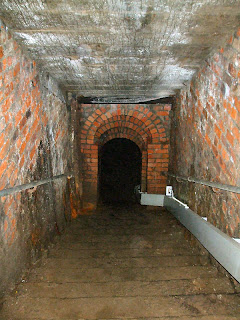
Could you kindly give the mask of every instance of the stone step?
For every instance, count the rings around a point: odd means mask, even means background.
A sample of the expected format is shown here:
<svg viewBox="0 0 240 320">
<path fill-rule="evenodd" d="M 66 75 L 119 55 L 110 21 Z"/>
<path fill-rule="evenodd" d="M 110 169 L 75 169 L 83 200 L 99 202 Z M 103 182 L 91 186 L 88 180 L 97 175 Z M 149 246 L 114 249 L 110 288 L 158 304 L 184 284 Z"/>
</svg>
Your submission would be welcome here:
<svg viewBox="0 0 240 320">
<path fill-rule="evenodd" d="M 214 295 L 176 296 L 163 296 L 146 298 L 138 297 L 100 298 L 78 298 L 74 299 L 42 298 L 32 298 L 30 295 L 18 296 L 17 304 L 9 302 L 8 306 L 17 319 L 26 320 L 27 317 L 31 319 L 37 318 L 39 320 L 58 320 L 65 319 L 69 320 L 84 319 L 94 320 L 99 319 L 112 319 L 135 318 L 139 319 L 168 317 L 174 319 L 179 317 L 188 316 L 195 320 L 195 317 L 207 315 L 222 316 L 229 315 L 239 317 L 240 311 L 240 297 L 235 295 Z M 4 314 L 6 305 L 2 309 L 2 320 L 6 319 Z"/>
<path fill-rule="evenodd" d="M 173 217 L 174 218 L 155 219 L 157 220 L 143 219 L 140 222 L 138 218 L 138 222 L 136 225 L 136 219 L 117 219 L 113 221 L 111 220 L 95 219 L 89 220 L 80 220 L 76 223 L 74 222 L 71 226 L 72 230 L 76 229 L 80 230 L 86 228 L 105 228 L 109 227 L 114 228 L 118 228 L 118 227 L 127 229 L 132 228 L 138 229 L 147 227 L 154 228 L 158 228 L 171 227 L 176 228 L 181 226 L 181 224 Z"/>
<path fill-rule="evenodd" d="M 169 248 L 174 247 L 177 241 L 174 237 L 168 240 L 146 240 L 142 237 L 131 237 L 124 241 L 118 240 L 120 241 L 116 240 L 100 242 L 89 241 L 73 242 L 68 241 L 67 243 L 61 241 L 58 246 L 58 248 L 63 247 L 70 250 L 83 250 L 81 249 L 90 250 L 113 250 L 118 249 L 116 250 L 131 249 L 145 249 L 143 248 L 150 249 Z M 181 245 L 182 249 L 183 248 L 193 249 L 188 242 L 184 241 Z"/>
<path fill-rule="evenodd" d="M 45 268 L 38 268 L 33 270 L 30 279 L 31 282 L 37 282 L 41 281 L 46 282 L 109 282 L 141 281 L 151 281 L 170 280 L 185 279 L 208 278 L 216 277 L 217 275 L 222 278 L 215 267 L 207 266 L 170 267 L 159 267 L 137 268 L 96 268 L 82 269 L 79 265 L 79 269 L 75 269 L 75 272 L 67 272 L 60 267 L 50 269 L 46 266 Z"/>
<path fill-rule="evenodd" d="M 151 231 L 150 229 L 144 232 L 140 232 L 141 230 L 137 232 L 129 232 L 125 231 L 111 232 L 110 230 L 106 230 L 106 232 L 102 232 L 100 228 L 98 232 L 94 230 L 81 230 L 81 232 L 73 232 L 72 230 L 62 236 L 62 241 L 69 242 L 99 242 L 103 243 L 107 242 L 116 241 L 129 241 L 130 238 L 135 237 L 143 238 L 147 241 L 151 241 L 158 240 L 156 241 L 177 239 L 185 241 L 184 236 L 183 230 L 178 230 L 173 231 L 169 230 L 157 231 Z"/>
<path fill-rule="evenodd" d="M 112 249 L 106 250 L 104 249 L 100 250 L 93 249 L 89 250 L 77 249 L 72 249 L 63 248 L 51 253 L 49 256 L 51 257 L 67 259 L 76 258 L 99 258 L 103 257 L 110 258 L 118 258 L 129 257 L 136 258 L 134 257 L 165 256 L 174 255 L 176 256 L 181 255 L 185 255 L 187 256 L 192 255 L 196 255 L 197 251 L 196 249 L 192 248 L 181 247 L 180 245 L 175 245 L 177 246 L 158 248 L 154 249 L 150 248 L 128 249 L 129 248 L 123 249 Z"/>
<path fill-rule="evenodd" d="M 113 297 L 150 297 L 169 296 L 203 294 L 219 294 L 234 293 L 234 290 L 227 278 L 215 279 L 217 278 L 196 278 L 194 279 L 184 279 L 169 281 L 154 281 L 150 282 L 142 281 L 109 282 L 107 283 L 56 283 L 30 282 L 19 286 L 18 289 L 19 294 L 23 294 L 28 295 L 28 292 L 31 292 L 31 298 L 55 298 L 62 299 L 66 298 L 71 299 L 83 298 L 106 297 L 106 298 Z M 71 270 L 70 272 L 75 272 Z"/>
<path fill-rule="evenodd" d="M 74 258 L 69 259 L 55 258 L 49 258 L 45 261 L 45 265 L 49 268 L 54 268 L 57 266 L 62 269 L 89 268 L 103 268 L 107 267 L 118 268 L 123 268 L 130 267 L 128 268 L 138 267 L 138 268 L 151 266 L 152 267 L 177 267 L 199 265 L 205 265 L 209 263 L 209 260 L 207 256 L 192 255 L 186 256 L 171 256 L 160 256 L 132 258 L 133 257 L 117 258 L 110 258 L 106 257 L 98 258 Z"/>
</svg>

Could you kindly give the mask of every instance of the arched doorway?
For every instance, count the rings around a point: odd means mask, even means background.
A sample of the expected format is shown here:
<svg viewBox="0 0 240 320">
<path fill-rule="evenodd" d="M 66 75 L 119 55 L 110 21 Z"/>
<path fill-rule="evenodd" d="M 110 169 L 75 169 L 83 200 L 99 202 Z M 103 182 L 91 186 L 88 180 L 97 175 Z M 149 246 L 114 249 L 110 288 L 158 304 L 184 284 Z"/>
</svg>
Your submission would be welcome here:
<svg viewBox="0 0 240 320">
<path fill-rule="evenodd" d="M 139 148 L 135 143 L 128 139 L 122 138 L 115 138 L 105 143 L 99 150 L 99 172 L 98 183 L 99 201 L 105 203 L 124 204 L 129 203 L 135 203 L 134 188 L 136 185 L 141 184 L 141 176 L 142 154 Z"/>
</svg>

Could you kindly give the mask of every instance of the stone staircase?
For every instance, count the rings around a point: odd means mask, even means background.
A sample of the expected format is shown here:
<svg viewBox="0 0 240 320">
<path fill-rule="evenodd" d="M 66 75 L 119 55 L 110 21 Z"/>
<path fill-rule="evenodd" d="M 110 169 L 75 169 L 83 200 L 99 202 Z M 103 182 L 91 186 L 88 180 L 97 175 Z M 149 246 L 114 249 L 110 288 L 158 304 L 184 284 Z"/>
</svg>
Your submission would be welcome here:
<svg viewBox="0 0 240 320">
<path fill-rule="evenodd" d="M 58 242 L 50 252 L 49 257 L 43 260 L 41 266 L 31 270 L 30 274 L 4 302 L 0 315 L 0 320 L 67 320 L 102 319 L 183 320 L 235 320 L 240 319 L 240 297 L 232 282 L 209 263 L 207 256 L 203 256 L 185 240 L 183 227 L 177 222 L 173 216 L 164 209 L 148 210 L 143 207 L 136 206 L 132 207 L 99 207 L 93 216 L 82 216 L 75 220 L 65 234 L 61 236 Z"/>
</svg>

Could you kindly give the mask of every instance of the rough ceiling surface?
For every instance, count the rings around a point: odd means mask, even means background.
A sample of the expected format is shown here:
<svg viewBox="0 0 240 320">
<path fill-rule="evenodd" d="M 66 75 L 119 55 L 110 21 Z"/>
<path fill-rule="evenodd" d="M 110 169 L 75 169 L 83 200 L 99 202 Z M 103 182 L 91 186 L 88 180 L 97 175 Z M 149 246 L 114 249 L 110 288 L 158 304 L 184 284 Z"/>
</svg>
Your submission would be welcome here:
<svg viewBox="0 0 240 320">
<path fill-rule="evenodd" d="M 106 0 L 0 0 L 0 13 L 1 19 L 14 30 L 15 36 L 44 70 L 53 76 L 64 90 L 76 93 L 78 96 L 95 97 L 97 102 L 141 102 L 170 96 L 185 85 L 210 53 L 224 41 L 239 24 L 240 10 L 240 0 Z"/>
</svg>

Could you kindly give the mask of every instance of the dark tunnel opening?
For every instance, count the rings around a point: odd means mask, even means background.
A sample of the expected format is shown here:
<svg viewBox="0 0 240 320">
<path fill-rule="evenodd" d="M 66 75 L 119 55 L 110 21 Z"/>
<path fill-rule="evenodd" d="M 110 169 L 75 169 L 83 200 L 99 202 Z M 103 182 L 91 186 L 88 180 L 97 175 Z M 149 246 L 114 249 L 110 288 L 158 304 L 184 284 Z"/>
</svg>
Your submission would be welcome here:
<svg viewBox="0 0 240 320">
<path fill-rule="evenodd" d="M 99 203 L 120 205 L 133 204 L 137 202 L 134 194 L 134 186 L 141 184 L 141 175 L 142 155 L 140 149 L 135 143 L 128 139 L 122 138 L 117 138 L 109 141 L 100 149 L 99 154 Z"/>
</svg>

